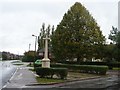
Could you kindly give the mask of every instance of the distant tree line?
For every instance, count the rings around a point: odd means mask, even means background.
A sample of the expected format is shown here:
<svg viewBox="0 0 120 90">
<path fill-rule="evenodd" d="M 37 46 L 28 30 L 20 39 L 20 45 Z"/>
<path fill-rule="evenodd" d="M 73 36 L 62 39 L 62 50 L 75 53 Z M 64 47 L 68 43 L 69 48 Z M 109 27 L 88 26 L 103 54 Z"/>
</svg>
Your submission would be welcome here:
<svg viewBox="0 0 120 90">
<path fill-rule="evenodd" d="M 8 52 L 3 51 L 2 54 L 2 60 L 18 60 L 22 58 L 22 56 L 20 55 L 15 54 Z"/>
</svg>

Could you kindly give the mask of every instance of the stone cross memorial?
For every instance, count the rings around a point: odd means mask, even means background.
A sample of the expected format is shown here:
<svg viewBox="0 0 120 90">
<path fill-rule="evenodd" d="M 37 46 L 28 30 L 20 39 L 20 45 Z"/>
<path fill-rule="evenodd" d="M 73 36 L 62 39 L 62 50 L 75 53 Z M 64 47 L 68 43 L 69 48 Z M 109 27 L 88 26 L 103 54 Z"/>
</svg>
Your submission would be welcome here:
<svg viewBox="0 0 120 90">
<path fill-rule="evenodd" d="M 48 40 L 50 40 L 50 37 L 49 39 L 47 33 L 45 38 L 43 38 L 45 41 L 45 49 L 44 58 L 42 60 L 42 67 L 45 68 L 50 68 L 50 59 L 48 57 Z"/>
</svg>

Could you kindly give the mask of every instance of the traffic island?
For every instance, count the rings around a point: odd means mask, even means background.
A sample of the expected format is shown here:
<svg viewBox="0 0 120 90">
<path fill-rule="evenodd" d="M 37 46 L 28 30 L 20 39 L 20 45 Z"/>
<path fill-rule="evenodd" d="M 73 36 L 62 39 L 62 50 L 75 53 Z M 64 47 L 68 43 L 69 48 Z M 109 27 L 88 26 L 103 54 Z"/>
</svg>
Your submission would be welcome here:
<svg viewBox="0 0 120 90">
<path fill-rule="evenodd" d="M 34 73 L 35 74 L 37 83 L 33 84 L 30 84 L 26 86 L 31 86 L 44 85 L 54 85 L 64 83 L 77 81 L 91 79 L 103 77 L 107 77 L 110 75 L 104 75 L 90 74 L 86 73 L 74 72 L 68 72 L 67 78 L 65 79 L 61 79 L 58 77 L 56 76 L 58 75 L 54 75 L 53 78 L 48 77 L 44 78 L 46 77 L 42 78 L 40 77 L 34 72 L 33 68 L 32 70 Z"/>
</svg>

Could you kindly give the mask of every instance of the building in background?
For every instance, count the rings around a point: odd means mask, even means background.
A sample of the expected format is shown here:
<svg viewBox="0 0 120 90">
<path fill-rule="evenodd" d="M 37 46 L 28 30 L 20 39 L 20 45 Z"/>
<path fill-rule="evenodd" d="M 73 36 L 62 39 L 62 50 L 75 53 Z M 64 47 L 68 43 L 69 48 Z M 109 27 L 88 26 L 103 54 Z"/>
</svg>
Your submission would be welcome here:
<svg viewBox="0 0 120 90">
<path fill-rule="evenodd" d="M 39 50 L 38 53 L 38 57 L 39 59 L 43 59 L 44 57 L 44 50 L 45 52 L 44 48 L 43 48 Z M 54 58 L 53 57 L 51 53 L 51 48 L 49 46 L 48 51 L 48 58 L 50 59 Z"/>
<path fill-rule="evenodd" d="M 15 54 L 8 52 L 3 51 L 3 52 L 0 53 L 2 60 L 20 60 L 23 56 Z"/>
</svg>

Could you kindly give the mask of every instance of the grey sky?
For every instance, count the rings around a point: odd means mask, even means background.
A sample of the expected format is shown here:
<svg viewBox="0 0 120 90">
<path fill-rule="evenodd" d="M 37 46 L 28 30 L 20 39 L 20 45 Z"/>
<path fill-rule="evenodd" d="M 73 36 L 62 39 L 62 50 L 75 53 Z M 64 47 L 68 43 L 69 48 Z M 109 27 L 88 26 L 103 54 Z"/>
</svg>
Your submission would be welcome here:
<svg viewBox="0 0 120 90">
<path fill-rule="evenodd" d="M 103 33 L 106 37 L 107 38 L 112 26 L 118 27 L 118 1 L 120 0 L 108 0 L 104 1 L 100 0 L 59 0 L 9 0 L 1 0 L 0 3 L 0 51 L 8 51 L 17 54 L 22 54 L 29 49 L 29 44 L 31 44 L 31 50 L 34 50 L 34 44 L 35 38 L 31 36 L 33 35 L 31 34 L 39 35 L 39 33 L 42 23 L 45 22 L 47 27 L 48 24 L 57 26 L 56 25 L 61 21 L 64 14 L 76 1 L 79 2 L 81 2 L 90 12 L 94 18 L 95 18 Z"/>
</svg>

